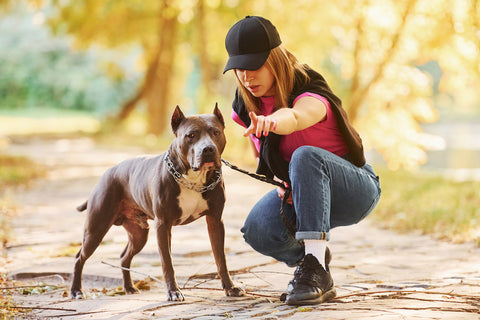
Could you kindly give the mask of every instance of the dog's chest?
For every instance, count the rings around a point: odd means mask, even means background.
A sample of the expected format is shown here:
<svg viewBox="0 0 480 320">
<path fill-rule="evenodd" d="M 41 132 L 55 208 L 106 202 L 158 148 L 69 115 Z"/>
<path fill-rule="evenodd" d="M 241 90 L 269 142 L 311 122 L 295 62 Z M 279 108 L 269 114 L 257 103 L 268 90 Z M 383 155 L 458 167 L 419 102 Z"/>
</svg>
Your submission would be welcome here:
<svg viewBox="0 0 480 320">
<path fill-rule="evenodd" d="M 208 205 L 206 200 L 202 197 L 202 193 L 196 191 L 190 190 L 182 186 L 180 188 L 180 193 L 178 197 L 178 203 L 181 210 L 181 215 L 175 222 L 176 225 L 186 224 L 195 220 L 201 217 L 203 212 L 204 212 L 208 209 Z"/>
</svg>

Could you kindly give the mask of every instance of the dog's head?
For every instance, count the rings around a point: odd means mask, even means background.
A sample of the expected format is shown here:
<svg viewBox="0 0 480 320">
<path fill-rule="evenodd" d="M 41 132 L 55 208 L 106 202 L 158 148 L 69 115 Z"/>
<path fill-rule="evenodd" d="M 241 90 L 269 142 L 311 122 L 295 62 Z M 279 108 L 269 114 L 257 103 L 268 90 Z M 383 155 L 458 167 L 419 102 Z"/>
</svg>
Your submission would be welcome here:
<svg viewBox="0 0 480 320">
<path fill-rule="evenodd" d="M 176 137 L 172 145 L 174 150 L 180 153 L 177 156 L 182 163 L 182 169 L 186 172 L 190 169 L 194 171 L 205 170 L 209 171 L 221 168 L 221 155 L 225 147 L 226 141 L 224 131 L 225 125 L 223 117 L 219 109 L 217 103 L 212 114 L 206 114 L 190 116 L 186 117 L 177 105 L 171 119 L 171 127 Z"/>
</svg>

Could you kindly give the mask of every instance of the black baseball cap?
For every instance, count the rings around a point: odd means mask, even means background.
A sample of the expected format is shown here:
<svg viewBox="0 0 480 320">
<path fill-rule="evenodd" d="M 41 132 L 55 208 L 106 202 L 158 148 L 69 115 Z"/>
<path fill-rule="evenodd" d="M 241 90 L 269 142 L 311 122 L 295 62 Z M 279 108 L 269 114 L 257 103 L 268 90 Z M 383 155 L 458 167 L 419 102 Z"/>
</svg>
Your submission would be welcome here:
<svg viewBox="0 0 480 320">
<path fill-rule="evenodd" d="M 234 69 L 257 70 L 265 63 L 272 49 L 280 45 L 281 41 L 280 37 L 274 25 L 268 20 L 259 16 L 247 16 L 232 26 L 227 34 L 225 41 L 225 46 L 229 56 L 228 60 L 223 73 L 229 70 Z"/>
</svg>

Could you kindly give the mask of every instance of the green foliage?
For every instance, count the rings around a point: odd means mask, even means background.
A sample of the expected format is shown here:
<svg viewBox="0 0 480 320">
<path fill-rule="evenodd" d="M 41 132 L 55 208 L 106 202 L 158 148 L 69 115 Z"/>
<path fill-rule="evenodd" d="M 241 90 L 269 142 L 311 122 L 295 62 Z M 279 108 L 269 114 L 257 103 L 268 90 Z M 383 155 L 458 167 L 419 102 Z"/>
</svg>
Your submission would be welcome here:
<svg viewBox="0 0 480 320">
<path fill-rule="evenodd" d="M 37 19 L 42 19 L 41 14 L 36 14 L 17 9 L 15 13 L 4 17 L 0 22 L 0 109 L 8 109 L 48 107 L 94 111 L 98 113 L 106 113 L 118 107 L 132 92 L 136 88 L 137 75 L 133 72 L 115 72 L 115 66 L 108 62 L 109 52 L 100 53 L 94 50 L 84 51 L 76 51 L 71 48 L 69 40 L 65 37 L 54 38 L 46 26 L 36 23 Z M 108 75 L 113 73 L 113 77 Z"/>
<path fill-rule="evenodd" d="M 385 227 L 392 228 L 401 232 L 419 231 L 424 234 L 431 234 L 435 237 L 459 242 L 473 240 L 480 243 L 480 198 L 477 193 L 480 188 L 480 181 L 453 181 L 436 174 L 417 172 L 379 170 L 382 188 L 382 195 L 380 203 L 371 216 Z"/>
</svg>

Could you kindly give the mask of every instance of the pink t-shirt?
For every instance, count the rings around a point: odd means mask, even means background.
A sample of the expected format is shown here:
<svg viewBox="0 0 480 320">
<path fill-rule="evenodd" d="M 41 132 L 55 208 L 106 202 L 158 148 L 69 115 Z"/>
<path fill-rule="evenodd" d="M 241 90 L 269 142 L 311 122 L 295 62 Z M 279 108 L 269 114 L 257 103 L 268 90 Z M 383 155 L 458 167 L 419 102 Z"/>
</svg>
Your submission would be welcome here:
<svg viewBox="0 0 480 320">
<path fill-rule="evenodd" d="M 288 135 L 282 136 L 279 148 L 280 153 L 285 160 L 289 162 L 293 153 L 298 147 L 307 145 L 321 148 L 340 156 L 345 156 L 348 152 L 348 148 L 338 128 L 336 118 L 331 108 L 330 104 L 326 98 L 317 94 L 307 92 L 298 96 L 293 103 L 293 109 L 299 99 L 306 96 L 310 96 L 318 99 L 324 103 L 326 107 L 326 116 L 324 120 L 315 124 L 310 127 L 300 131 L 296 131 Z M 270 97 L 261 97 L 262 105 L 260 114 L 264 115 L 268 115 L 272 113 L 274 109 L 274 96 Z M 234 121 L 245 127 L 244 123 L 234 111 L 232 111 L 232 117 Z M 258 150 L 260 149 L 260 141 L 254 135 L 250 135 Z"/>
</svg>

